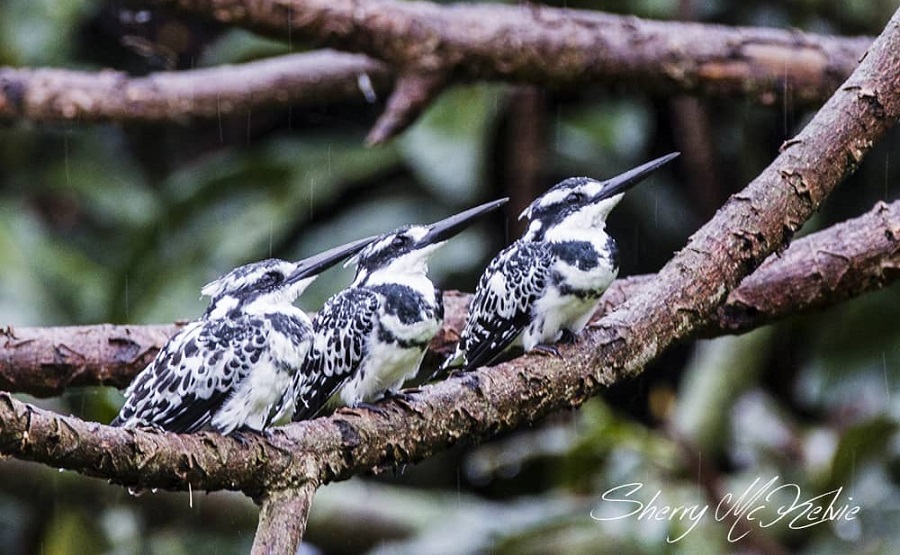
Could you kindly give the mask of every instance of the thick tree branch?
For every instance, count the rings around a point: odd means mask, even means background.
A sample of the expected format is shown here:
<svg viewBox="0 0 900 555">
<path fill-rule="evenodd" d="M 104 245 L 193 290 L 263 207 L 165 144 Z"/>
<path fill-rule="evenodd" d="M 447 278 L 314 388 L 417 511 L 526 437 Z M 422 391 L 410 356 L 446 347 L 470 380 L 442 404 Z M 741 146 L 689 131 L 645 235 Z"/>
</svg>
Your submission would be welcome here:
<svg viewBox="0 0 900 555">
<path fill-rule="evenodd" d="M 866 292 L 881 289 L 900 278 L 900 200 L 888 204 L 880 202 L 868 213 L 792 242 L 784 252 L 772 255 L 754 272 L 745 278 L 718 309 L 707 325 L 692 332 L 692 337 L 714 337 L 729 333 L 742 333 L 793 315 L 829 307 Z M 613 311 L 653 281 L 655 276 L 645 275 L 618 280 L 605 296 L 597 316 Z"/>
<path fill-rule="evenodd" d="M 881 288 L 900 277 L 900 200 L 889 204 L 879 203 L 873 210 L 861 217 L 832 227 L 816 234 L 795 241 L 784 253 L 770 257 L 757 271 L 748 276 L 717 310 L 717 318 L 713 327 L 708 328 L 708 335 L 718 335 L 720 330 L 745 331 L 770 321 L 769 315 L 801 312 L 837 303 L 866 291 Z M 780 284 L 778 290 L 770 289 L 767 278 Z M 832 249 L 831 245 L 843 245 L 843 249 Z"/>
<path fill-rule="evenodd" d="M 797 137 L 788 142 L 780 155 L 741 192 L 732 196 L 711 221 L 694 234 L 686 247 L 675 256 L 639 294 L 629 299 L 612 314 L 606 317 L 601 328 L 590 337 L 601 347 L 592 352 L 580 349 L 569 363 L 586 368 L 599 367 L 621 359 L 625 376 L 636 373 L 665 346 L 685 338 L 697 328 L 707 324 L 731 290 L 770 254 L 784 245 L 819 206 L 838 183 L 854 171 L 870 148 L 896 123 L 900 109 L 900 12 L 897 12 L 867 53 L 859 67 L 829 100 Z M 594 377 L 600 384 L 610 379 L 606 373 L 596 373 Z"/>
<path fill-rule="evenodd" d="M 268 489 L 268 481 L 282 472 L 296 476 L 297 470 L 305 474 L 316 470 L 299 461 L 290 450 L 274 445 L 255 435 L 239 439 L 208 433 L 176 435 L 148 430 L 129 430 L 85 422 L 77 418 L 61 416 L 16 400 L 6 393 L 0 393 L 0 454 L 41 462 L 59 468 L 77 469 L 87 475 L 110 478 L 114 481 L 141 487 L 177 490 L 241 490 L 255 499 Z M 295 480 L 298 485 L 305 480 Z"/>
<path fill-rule="evenodd" d="M 137 373 L 153 360 L 159 350 L 179 328 L 175 325 L 141 326 L 115 326 L 106 324 L 94 326 L 78 326 L 47 328 L 7 328 L 0 330 L 0 390 L 28 393 L 37 396 L 56 396 L 69 387 L 88 385 L 112 385 L 120 388 L 126 386 Z"/>
<path fill-rule="evenodd" d="M 403 74 L 442 75 L 464 80 L 487 79 L 558 86 L 587 83 L 626 84 L 662 94 L 685 92 L 697 94 L 743 96 L 770 106 L 789 93 L 792 104 L 803 105 L 820 102 L 834 91 L 856 66 L 859 57 L 872 40 L 864 37 L 849 39 L 772 29 L 736 28 L 708 24 L 652 21 L 601 13 L 530 5 L 462 4 L 447 5 L 386 0 L 142 0 L 140 4 L 161 5 L 205 16 L 277 37 L 303 37 L 317 44 L 367 54 L 384 61 Z"/>
<path fill-rule="evenodd" d="M 868 213 L 796 241 L 782 253 L 772 256 L 732 292 L 702 333 L 706 336 L 742 332 L 806 310 L 825 308 L 851 297 L 886 286 L 900 277 L 900 200 L 889 204 L 880 203 Z M 149 363 L 168 338 L 177 331 L 178 326 L 122 326 L 101 325 L 48 328 L 8 328 L 0 331 L 0 390 L 28 393 L 37 396 L 58 395 L 68 387 L 92 385 L 110 385 L 123 388 Z M 441 332 L 432 343 L 430 360 L 435 363 L 453 347 L 463 326 L 471 294 L 448 292 L 444 295 L 445 321 Z M 595 319 L 614 310 L 655 278 L 652 274 L 617 280 L 607 292 Z"/>
<path fill-rule="evenodd" d="M 161 72 L 145 77 L 133 78 L 116 71 L 89 72 L 54 69 L 0 69 L 0 120 L 30 119 L 36 121 L 76 120 L 81 121 L 150 122 L 217 117 L 246 112 L 256 108 L 305 105 L 357 98 L 362 100 L 375 92 L 383 93 L 389 90 L 392 77 L 385 65 L 365 56 L 324 50 L 319 52 L 289 55 L 242 64 L 179 72 Z"/>
</svg>

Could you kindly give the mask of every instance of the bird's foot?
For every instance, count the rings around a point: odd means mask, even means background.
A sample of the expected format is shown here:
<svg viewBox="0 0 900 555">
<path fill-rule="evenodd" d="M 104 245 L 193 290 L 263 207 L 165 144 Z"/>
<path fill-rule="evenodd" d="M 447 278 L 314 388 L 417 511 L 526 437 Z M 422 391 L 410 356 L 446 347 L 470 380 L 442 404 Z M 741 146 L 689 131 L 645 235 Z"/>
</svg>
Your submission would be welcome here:
<svg viewBox="0 0 900 555">
<path fill-rule="evenodd" d="M 422 392 L 421 387 L 413 387 L 404 390 L 396 391 L 389 391 L 385 392 L 384 397 L 386 399 L 391 399 L 404 401 L 408 402 L 412 400 L 414 395 Z"/>
<path fill-rule="evenodd" d="M 555 346 L 551 345 L 539 344 L 534 347 L 530 352 L 536 354 L 544 356 L 551 356 L 559 358 L 562 358 L 561 354 Z"/>
<path fill-rule="evenodd" d="M 414 395 L 423 391 L 418 387 L 410 388 L 402 391 L 392 392 L 390 391 L 386 392 L 384 398 L 392 400 L 409 412 L 415 412 L 419 413 L 420 411 L 411 404 L 414 399 Z"/>
<path fill-rule="evenodd" d="M 558 343 L 563 344 L 573 344 L 577 341 L 577 337 L 572 331 L 567 329 L 563 329 L 561 336 Z"/>
<path fill-rule="evenodd" d="M 352 407 L 348 406 L 343 406 L 338 408 L 334 412 L 334 414 L 341 414 L 350 415 L 358 417 L 362 417 L 362 413 L 360 411 L 356 410 L 356 406 Z"/>
<path fill-rule="evenodd" d="M 246 426 L 242 426 L 228 434 L 228 436 L 236 440 L 242 447 L 246 448 L 251 443 L 251 439 L 255 436 L 265 439 L 269 438 L 268 432 L 264 430 L 260 431 Z"/>
<path fill-rule="evenodd" d="M 461 356 L 457 357 L 452 355 L 445 359 L 437 368 L 424 382 L 429 382 L 447 378 L 457 372 L 465 369 L 466 363 L 465 358 Z"/>
<path fill-rule="evenodd" d="M 242 447 L 246 448 L 249 444 L 249 440 L 247 432 L 245 428 L 241 428 L 230 433 L 228 436 L 237 441 Z"/>
<path fill-rule="evenodd" d="M 383 407 L 376 404 L 365 402 L 360 402 L 353 407 L 350 411 L 353 409 L 365 409 L 380 415 L 386 414 L 387 410 Z M 359 412 L 355 412 L 356 416 L 361 416 Z"/>
</svg>

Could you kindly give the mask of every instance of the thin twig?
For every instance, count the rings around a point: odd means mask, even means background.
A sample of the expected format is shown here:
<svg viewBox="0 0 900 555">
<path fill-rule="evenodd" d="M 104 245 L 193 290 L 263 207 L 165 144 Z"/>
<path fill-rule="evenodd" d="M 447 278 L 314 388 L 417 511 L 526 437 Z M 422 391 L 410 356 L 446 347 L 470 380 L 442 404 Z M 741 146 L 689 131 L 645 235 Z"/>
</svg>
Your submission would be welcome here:
<svg viewBox="0 0 900 555">
<path fill-rule="evenodd" d="M 366 139 L 367 144 L 374 146 L 381 145 L 398 135 L 416 120 L 416 119 L 441 91 L 446 81 L 446 77 L 441 74 L 415 74 L 400 75 L 384 111 L 378 119 Z"/>
<path fill-rule="evenodd" d="M 306 527 L 312 500 L 316 493 L 317 485 L 313 482 L 306 482 L 295 488 L 271 491 L 265 494 L 260 503 L 259 522 L 251 553 L 255 555 L 294 554 L 302 540 Z"/>
</svg>

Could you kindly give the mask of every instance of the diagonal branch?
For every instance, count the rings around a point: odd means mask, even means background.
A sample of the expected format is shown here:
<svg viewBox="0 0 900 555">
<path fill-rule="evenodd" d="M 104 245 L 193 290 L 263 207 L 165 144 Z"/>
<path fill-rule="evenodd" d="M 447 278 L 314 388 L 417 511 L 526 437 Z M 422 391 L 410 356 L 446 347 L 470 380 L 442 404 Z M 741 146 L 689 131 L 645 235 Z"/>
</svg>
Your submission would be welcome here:
<svg viewBox="0 0 900 555">
<path fill-rule="evenodd" d="M 861 294 L 883 288 L 900 278 L 900 200 L 888 204 L 880 202 L 867 213 L 792 242 L 784 252 L 772 255 L 754 272 L 745 278 L 718 309 L 707 325 L 692 332 L 692 337 L 713 337 L 731 333 L 743 333 L 786 317 L 829 307 Z M 598 315 L 612 311 L 653 281 L 655 276 L 645 275 L 620 280 L 606 294 Z"/>
<path fill-rule="evenodd" d="M 900 278 L 900 200 L 889 204 L 880 204 L 863 216 L 836 225 L 796 241 L 782 253 L 771 257 L 732 292 L 702 333 L 707 336 L 742 332 L 806 310 L 821 309 L 866 292 L 879 289 Z M 29 393 L 38 396 L 58 395 L 69 386 L 110 385 L 123 388 L 147 365 L 178 327 L 173 325 L 141 326 L 98 325 L 48 328 L 8 328 L 0 331 L 0 390 Z M 460 335 L 471 294 L 448 292 L 444 295 L 445 319 L 441 332 L 431 344 L 432 359 L 437 360 L 436 354 L 447 354 Z M 595 318 L 614 310 L 655 278 L 652 274 L 617 280 L 607 292 Z"/>
<path fill-rule="evenodd" d="M 900 110 L 900 13 L 896 12 L 867 53 L 859 67 L 797 136 L 786 144 L 780 155 L 742 191 L 732 196 L 710 221 L 692 236 L 687 246 L 674 257 L 639 294 L 629 299 L 603 322 L 590 338 L 600 347 L 593 351 L 579 350 L 570 362 L 583 368 L 601 368 L 611 360 L 622 360 L 621 372 L 597 372 L 591 377 L 599 383 L 636 373 L 663 348 L 685 338 L 697 328 L 706 325 L 732 289 L 770 254 L 782 247 L 812 214 L 839 182 L 852 173 L 872 146 L 896 123 Z M 594 391 L 598 385 L 590 383 L 587 390 Z"/>
<path fill-rule="evenodd" d="M 353 98 L 364 99 L 374 91 L 382 93 L 388 90 L 392 78 L 385 65 L 365 56 L 324 50 L 311 53 L 289 55 L 244 64 L 178 72 L 160 72 L 146 77 L 132 78 L 119 71 L 90 72 L 56 69 L 0 69 L 0 121 L 27 119 L 38 121 L 76 120 L 83 121 L 150 122 L 220 117 L 257 108 L 306 105 Z"/>
</svg>

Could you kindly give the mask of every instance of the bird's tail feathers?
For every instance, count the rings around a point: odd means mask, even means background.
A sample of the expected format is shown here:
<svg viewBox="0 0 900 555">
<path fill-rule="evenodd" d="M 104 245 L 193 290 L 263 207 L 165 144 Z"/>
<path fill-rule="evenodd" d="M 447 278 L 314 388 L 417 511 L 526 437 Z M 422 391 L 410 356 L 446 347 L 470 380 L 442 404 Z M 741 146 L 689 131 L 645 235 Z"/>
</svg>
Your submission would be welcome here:
<svg viewBox="0 0 900 555">
<path fill-rule="evenodd" d="M 465 351 L 459 346 L 457 346 L 454 352 L 444 360 L 427 381 L 433 381 L 437 379 L 445 377 L 452 369 L 462 368 L 466 366 Z"/>
</svg>

